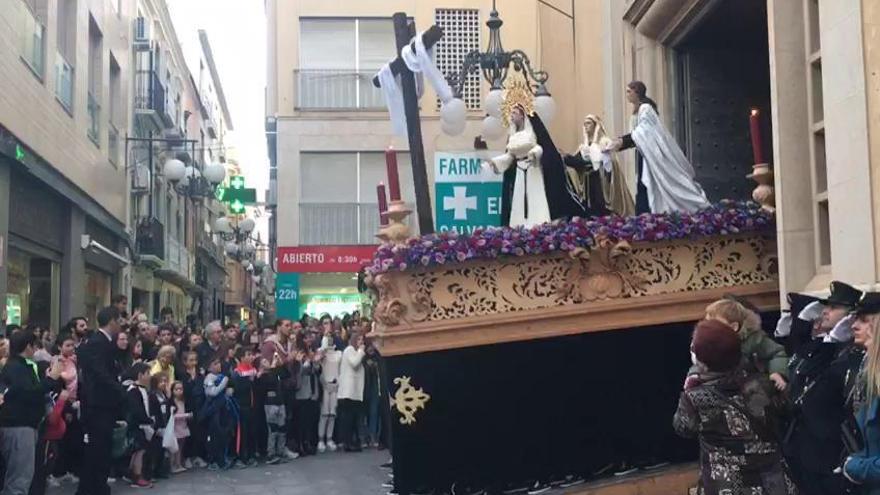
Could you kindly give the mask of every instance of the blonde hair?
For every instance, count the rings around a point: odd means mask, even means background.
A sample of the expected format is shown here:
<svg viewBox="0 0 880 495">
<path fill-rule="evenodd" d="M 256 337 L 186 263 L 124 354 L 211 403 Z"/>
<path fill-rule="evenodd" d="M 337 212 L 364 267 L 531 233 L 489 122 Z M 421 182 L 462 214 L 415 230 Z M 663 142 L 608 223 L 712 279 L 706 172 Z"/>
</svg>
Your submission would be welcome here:
<svg viewBox="0 0 880 495">
<path fill-rule="evenodd" d="M 870 325 L 871 341 L 869 346 L 866 351 L 864 366 L 864 370 L 867 390 L 866 389 L 867 404 L 870 404 L 876 397 L 880 396 L 880 314 L 872 314 L 870 317 L 871 321 Z"/>
<path fill-rule="evenodd" d="M 705 310 L 707 318 L 722 318 L 731 324 L 737 323 L 741 332 L 746 333 L 761 329 L 761 320 L 760 315 L 748 309 L 740 303 L 730 299 L 721 299 L 708 305 Z"/>
<path fill-rule="evenodd" d="M 169 345 L 165 345 L 160 348 L 157 354 L 157 359 L 161 359 L 163 357 L 169 357 L 173 360 L 176 355 L 176 350 L 173 346 Z"/>
</svg>

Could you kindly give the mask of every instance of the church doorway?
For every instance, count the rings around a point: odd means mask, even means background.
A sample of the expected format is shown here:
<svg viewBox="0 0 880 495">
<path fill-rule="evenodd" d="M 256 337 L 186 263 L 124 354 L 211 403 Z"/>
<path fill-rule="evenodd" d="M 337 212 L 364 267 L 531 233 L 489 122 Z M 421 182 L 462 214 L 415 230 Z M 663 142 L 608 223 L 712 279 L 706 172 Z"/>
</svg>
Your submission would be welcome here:
<svg viewBox="0 0 880 495">
<path fill-rule="evenodd" d="M 721 0 L 703 17 L 675 47 L 677 134 L 695 169 L 697 179 L 712 202 L 722 199 L 749 199 L 755 184 L 746 178 L 754 161 L 751 146 L 749 119 L 751 109 L 758 109 L 761 116 L 765 155 L 770 158 L 772 151 L 768 32 L 766 0 Z"/>
</svg>

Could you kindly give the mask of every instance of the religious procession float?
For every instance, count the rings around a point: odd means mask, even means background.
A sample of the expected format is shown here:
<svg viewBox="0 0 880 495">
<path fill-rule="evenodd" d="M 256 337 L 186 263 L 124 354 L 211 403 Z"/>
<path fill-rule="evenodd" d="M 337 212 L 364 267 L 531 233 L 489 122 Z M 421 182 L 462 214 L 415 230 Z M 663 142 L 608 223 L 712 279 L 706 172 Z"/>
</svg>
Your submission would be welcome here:
<svg viewBox="0 0 880 495">
<path fill-rule="evenodd" d="M 380 188 L 383 226 L 378 236 L 383 240 L 364 276 L 373 295 L 375 327 L 371 335 L 384 358 L 383 376 L 391 403 L 395 487 L 401 494 L 450 489 L 462 494 L 486 488 L 497 493 L 517 484 L 563 482 L 621 466 L 648 467 L 629 477 L 609 477 L 565 493 L 631 493 L 684 494 L 696 484 L 696 445 L 673 435 L 672 418 L 690 361 L 689 344 L 694 322 L 702 318 L 707 304 L 727 295 L 741 296 L 771 315 L 779 309 L 772 178 L 765 162 L 755 166 L 753 177 L 759 184 L 752 201 L 709 201 L 694 178 L 693 169 L 657 117 L 643 90 L 632 88 L 636 107 L 632 134 L 615 140 L 600 134 L 595 117 L 585 128 L 585 144 L 574 157 L 558 153 L 535 107 L 547 77 L 538 71 L 535 83 L 525 83 L 532 67 L 521 52 L 504 88 L 499 117 L 509 130 L 507 148 L 501 156 L 490 156 L 478 138 L 475 144 L 487 173 L 503 174 L 502 226 L 460 234 L 454 230 L 425 234 L 424 214 L 431 233 L 430 202 L 416 205 L 423 235 L 412 236 L 406 218 L 412 213 L 401 200 L 393 152 L 389 153 L 390 204 L 385 205 L 384 188 Z M 417 191 L 424 168 L 413 72 L 420 56 L 442 34 L 433 29 L 416 38 L 403 13 L 394 15 L 402 57 L 387 65 L 377 78 L 385 92 L 401 92 Z M 640 188 L 627 198 L 618 182 L 625 180 L 615 157 L 629 143 L 638 150 Z M 458 104 L 439 88 L 444 107 Z"/>
</svg>

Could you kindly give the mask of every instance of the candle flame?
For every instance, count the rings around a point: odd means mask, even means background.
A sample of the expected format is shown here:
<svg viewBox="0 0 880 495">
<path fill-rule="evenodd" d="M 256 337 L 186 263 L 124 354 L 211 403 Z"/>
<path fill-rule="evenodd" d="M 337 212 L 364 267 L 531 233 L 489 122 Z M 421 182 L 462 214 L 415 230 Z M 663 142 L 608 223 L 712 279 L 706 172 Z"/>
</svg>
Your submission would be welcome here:
<svg viewBox="0 0 880 495">
<path fill-rule="evenodd" d="M 751 111 L 751 115 L 753 116 L 757 116 L 759 114 L 759 110 L 756 108 L 752 108 Z"/>
</svg>

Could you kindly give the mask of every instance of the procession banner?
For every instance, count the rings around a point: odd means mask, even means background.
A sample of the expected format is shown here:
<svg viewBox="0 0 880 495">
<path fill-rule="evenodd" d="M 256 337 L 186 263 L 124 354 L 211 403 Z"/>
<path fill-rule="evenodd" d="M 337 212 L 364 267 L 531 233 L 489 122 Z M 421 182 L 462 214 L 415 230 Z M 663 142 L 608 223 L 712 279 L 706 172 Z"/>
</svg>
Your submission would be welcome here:
<svg viewBox="0 0 880 495">
<path fill-rule="evenodd" d="M 436 227 L 437 232 L 454 230 L 460 233 L 471 233 L 476 230 L 500 225 L 501 213 L 502 176 L 483 170 L 481 166 L 482 160 L 478 154 L 473 152 L 437 152 L 434 159 Z M 492 153 L 493 156 L 501 153 Z"/>
</svg>

